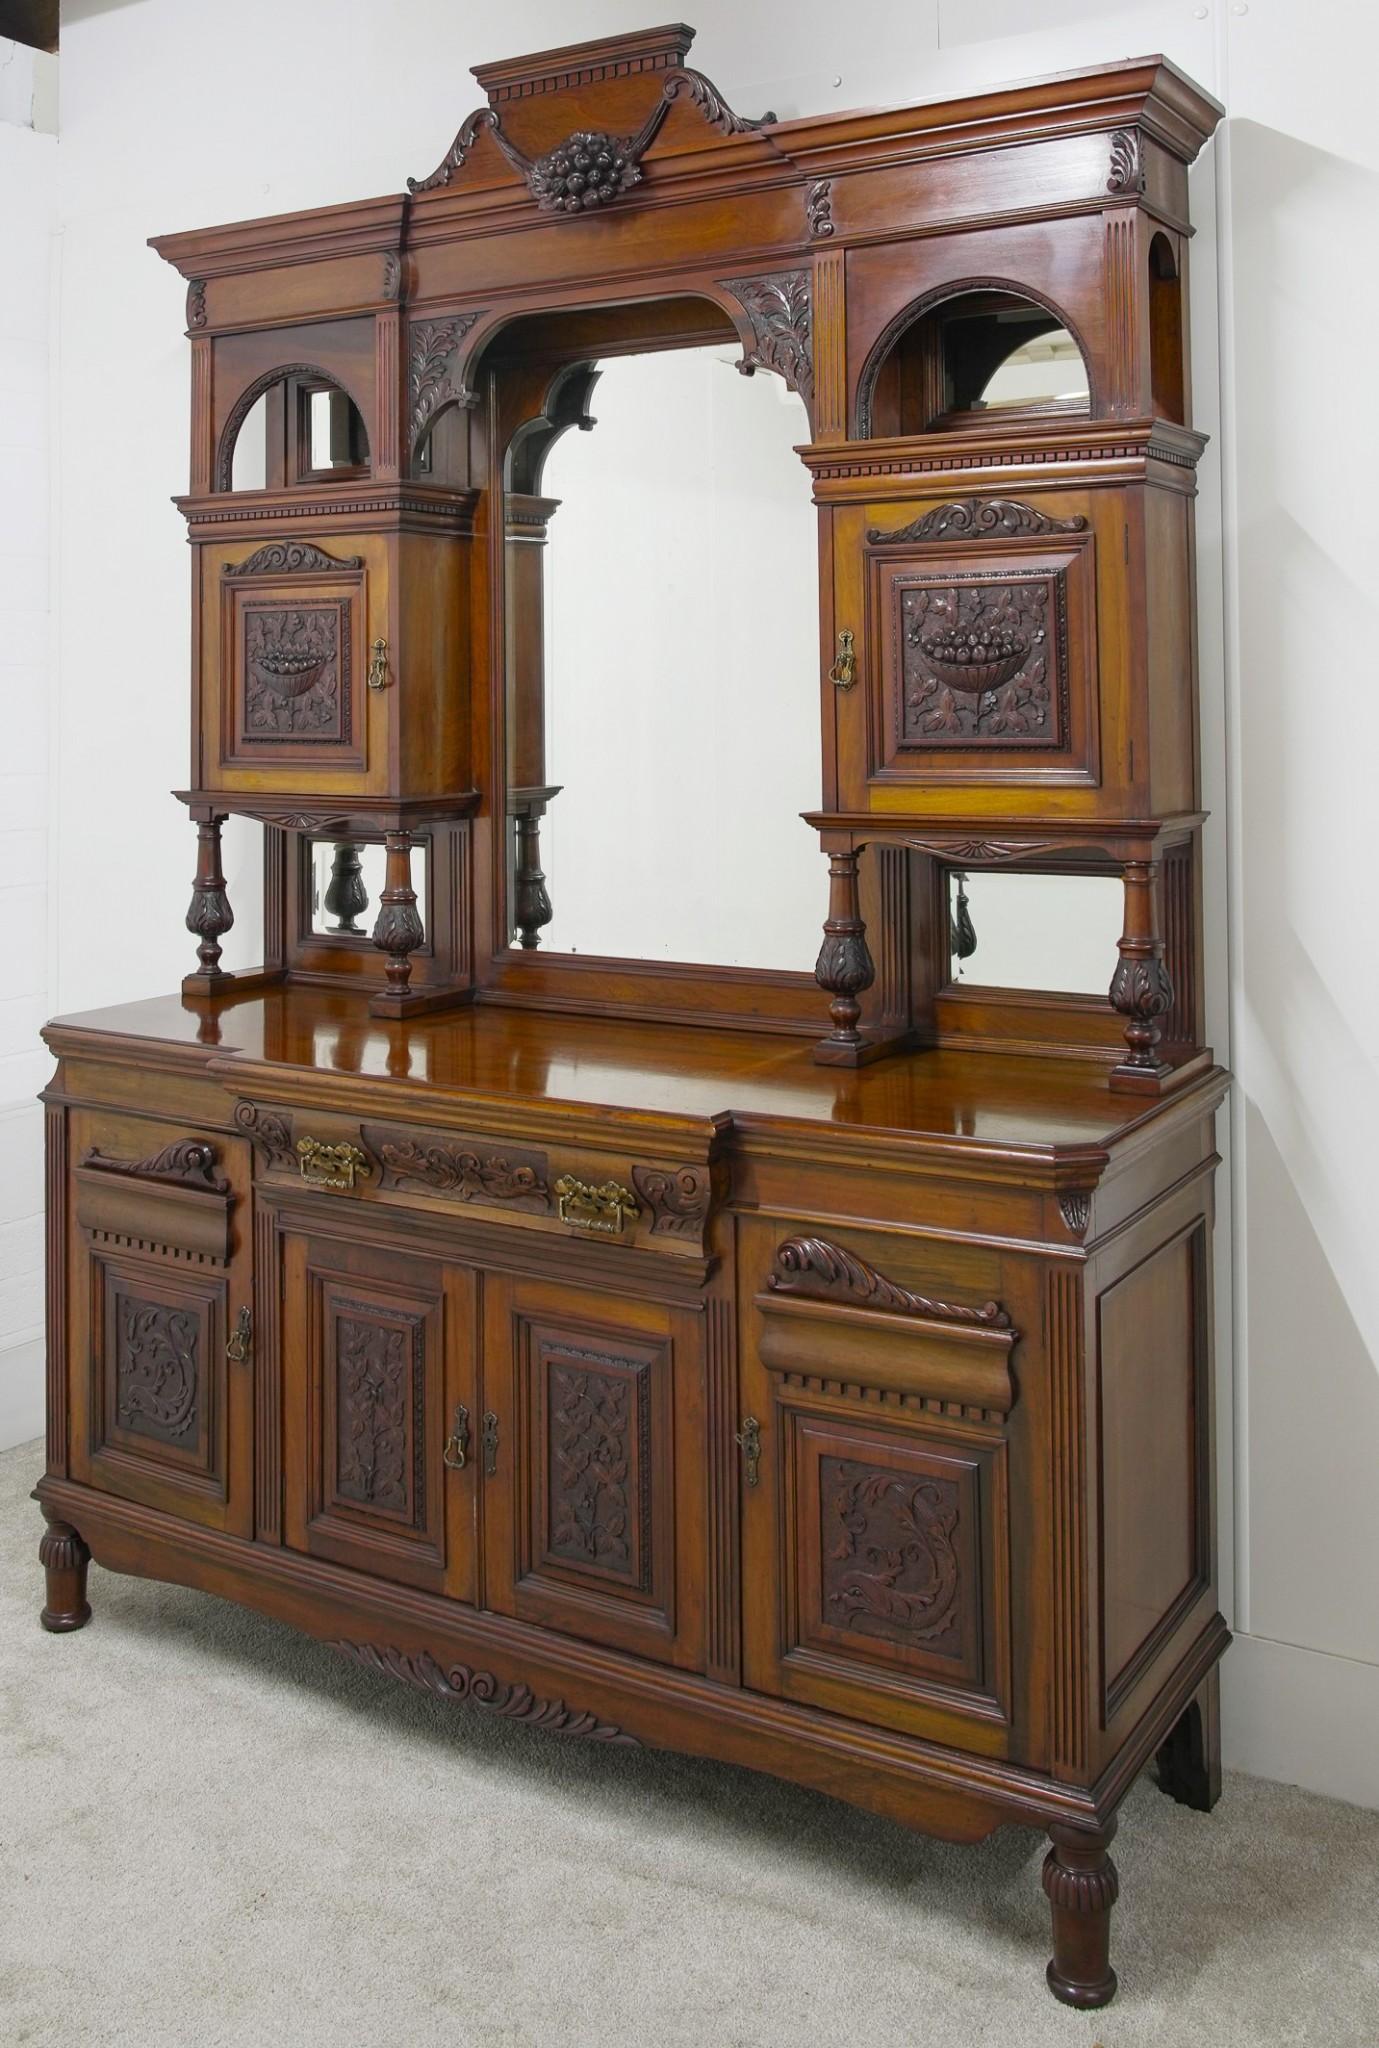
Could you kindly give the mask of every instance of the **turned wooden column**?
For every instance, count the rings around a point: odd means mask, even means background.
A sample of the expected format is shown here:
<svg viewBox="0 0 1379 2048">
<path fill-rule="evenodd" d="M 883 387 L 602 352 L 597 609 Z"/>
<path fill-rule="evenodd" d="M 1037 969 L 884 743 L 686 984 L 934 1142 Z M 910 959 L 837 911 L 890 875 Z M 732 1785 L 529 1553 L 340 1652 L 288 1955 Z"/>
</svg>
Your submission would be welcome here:
<svg viewBox="0 0 1379 2048">
<path fill-rule="evenodd" d="M 1118 1872 L 1107 1850 L 1117 1828 L 1114 1817 L 1100 1832 L 1060 1826 L 1049 1828 L 1052 1845 L 1043 1864 L 1042 1884 L 1052 1910 L 1053 1956 L 1046 1971 L 1050 1989 L 1062 2003 L 1081 2008 L 1101 2007 L 1113 1998 L 1118 1981 L 1109 1961 L 1110 1914 L 1119 1893 Z"/>
<path fill-rule="evenodd" d="M 1173 1004 L 1174 990 L 1164 959 L 1164 947 L 1158 919 L 1158 862 L 1151 860 L 1128 861 L 1124 868 L 1124 920 L 1117 965 L 1108 995 L 1112 1007 L 1127 1020 L 1124 1035 L 1129 1052 L 1113 1072 L 1113 1078 L 1125 1086 L 1152 1085 L 1172 1070 L 1156 1051 L 1161 1037 L 1160 1020 Z"/>
<path fill-rule="evenodd" d="M 514 923 L 520 947 L 531 950 L 540 946 L 540 930 L 552 921 L 553 908 L 546 884 L 546 876 L 540 864 L 540 813 L 520 811 L 516 817 L 516 844 L 514 882 Z"/>
<path fill-rule="evenodd" d="M 859 854 L 855 849 L 830 852 L 830 888 L 829 913 L 824 924 L 824 937 L 815 968 L 815 981 L 833 996 L 829 1007 L 834 1029 L 820 1045 L 819 1052 L 825 1058 L 831 1050 L 844 1057 L 857 1054 L 863 1045 L 858 1023 L 862 1010 L 857 997 L 873 984 L 876 970 L 866 941 L 866 926 L 860 914 L 858 875 Z"/>
<path fill-rule="evenodd" d="M 357 935 L 361 932 L 357 919 L 368 909 L 369 897 L 363 878 L 359 844 L 346 841 L 335 844 L 330 878 L 323 900 L 324 911 L 337 920 L 335 930 L 342 934 Z"/>
<path fill-rule="evenodd" d="M 387 987 L 375 999 L 374 1006 L 382 1013 L 406 1008 L 411 971 L 411 954 L 423 944 L 424 931 L 411 878 L 411 855 L 414 842 L 411 833 L 400 831 L 387 833 L 385 883 L 372 936 L 374 945 L 387 955 L 386 971 Z"/>
<path fill-rule="evenodd" d="M 76 1530 L 42 1502 L 41 1511 L 48 1525 L 40 1542 L 39 1557 L 45 1571 L 47 1597 L 39 1618 L 43 1627 L 50 1632 L 70 1632 L 80 1628 L 90 1619 L 91 1610 L 85 1594 L 90 1551 Z"/>
<path fill-rule="evenodd" d="M 198 953 L 199 969 L 184 980 L 184 988 L 207 991 L 230 980 L 219 965 L 222 950 L 218 940 L 234 923 L 222 869 L 221 842 L 222 814 L 209 812 L 196 819 L 198 836 L 197 865 L 191 900 L 185 921 L 187 929 L 199 938 Z"/>
</svg>

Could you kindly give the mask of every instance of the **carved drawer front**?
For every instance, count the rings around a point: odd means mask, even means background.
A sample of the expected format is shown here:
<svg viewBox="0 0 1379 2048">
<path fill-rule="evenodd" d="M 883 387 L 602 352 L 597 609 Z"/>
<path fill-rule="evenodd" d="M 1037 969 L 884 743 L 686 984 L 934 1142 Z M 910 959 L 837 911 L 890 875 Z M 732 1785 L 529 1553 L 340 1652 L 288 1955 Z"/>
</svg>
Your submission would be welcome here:
<svg viewBox="0 0 1379 2048">
<path fill-rule="evenodd" d="M 693 1546 L 703 1542 L 702 1516 L 692 1507 L 701 1487 L 690 1433 L 702 1398 L 695 1315 L 531 1282 L 488 1280 L 484 1372 L 487 1604 L 536 1623 L 696 1667 L 702 1655 L 702 1577 Z"/>
<path fill-rule="evenodd" d="M 73 1311 L 69 1390 L 72 1470 L 77 1479 L 207 1525 L 247 1535 L 251 1527 L 253 1377 L 249 1277 L 237 1224 L 247 1172 L 241 1146 L 214 1136 L 173 1135 L 170 1127 L 78 1110 L 72 1116 L 71 1259 Z"/>
<path fill-rule="evenodd" d="M 472 1275 L 383 1246 L 346 1246 L 328 1239 L 288 1234 L 283 1241 L 283 1342 L 286 1508 L 284 1526 L 287 1543 L 327 1559 L 430 1590 L 467 1593 L 462 1570 L 456 1583 L 446 1575 L 452 1530 L 471 1512 L 472 1490 L 446 1461 L 458 1404 L 469 1413 L 474 1344 Z M 451 1477 L 463 1488 L 463 1499 L 451 1503 Z"/>
<path fill-rule="evenodd" d="M 1096 540 L 1087 498 L 1066 494 L 1037 504 L 997 497 L 884 504 L 838 513 L 836 615 L 855 631 L 857 686 L 837 691 L 840 746 L 849 804 L 884 808 L 887 787 L 995 781 L 1004 785 L 1096 784 L 1100 779 L 1096 625 Z"/>
<path fill-rule="evenodd" d="M 225 788 L 256 787 L 265 770 L 284 788 L 310 787 L 314 777 L 328 776 L 331 790 L 367 787 L 370 763 L 386 754 L 388 688 L 370 688 L 368 679 L 386 677 L 385 561 L 376 543 L 350 536 L 349 545 L 335 540 L 235 544 L 204 552 L 208 678 L 220 687 L 206 690 L 208 759 L 217 763 Z M 383 669 L 374 643 L 384 639 Z"/>
<path fill-rule="evenodd" d="M 944 1299 L 895 1282 L 865 1261 L 824 1239 L 803 1237 L 783 1242 L 754 1306 L 744 1368 L 744 1556 L 747 1683 L 763 1690 L 996 1755 L 1012 1748 L 1011 1615 L 1007 1417 L 1015 1399 L 1009 1361 L 1016 1336 L 997 1302 Z"/>
</svg>

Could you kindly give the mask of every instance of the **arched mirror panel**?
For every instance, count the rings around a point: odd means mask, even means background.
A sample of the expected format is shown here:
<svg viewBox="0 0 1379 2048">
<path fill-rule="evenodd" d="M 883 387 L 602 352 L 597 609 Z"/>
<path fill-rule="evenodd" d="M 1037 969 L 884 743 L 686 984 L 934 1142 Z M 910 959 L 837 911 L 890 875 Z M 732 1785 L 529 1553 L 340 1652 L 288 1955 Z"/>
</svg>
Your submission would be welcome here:
<svg viewBox="0 0 1379 2048">
<path fill-rule="evenodd" d="M 809 972 L 826 904 L 815 847 L 798 814 L 820 802 L 817 525 L 808 476 L 794 449 L 810 438 L 804 404 L 773 374 L 741 375 L 741 344 L 725 341 L 567 364 L 547 388 L 540 410 L 512 435 L 507 452 L 506 594 L 509 944 L 523 951 Z"/>
</svg>

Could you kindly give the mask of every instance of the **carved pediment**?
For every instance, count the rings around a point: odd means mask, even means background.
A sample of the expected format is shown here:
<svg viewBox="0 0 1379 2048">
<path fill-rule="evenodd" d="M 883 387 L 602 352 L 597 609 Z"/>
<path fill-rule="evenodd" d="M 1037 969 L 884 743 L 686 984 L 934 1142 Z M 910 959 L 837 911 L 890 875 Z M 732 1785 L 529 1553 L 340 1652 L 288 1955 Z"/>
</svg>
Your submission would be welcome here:
<svg viewBox="0 0 1379 2048">
<path fill-rule="evenodd" d="M 559 215 L 594 212 L 621 199 L 642 181 L 642 164 L 673 108 L 682 102 L 697 116 L 706 140 L 754 134 L 775 122 L 772 113 L 755 120 L 737 115 L 708 78 L 684 64 L 694 31 L 677 26 L 597 41 L 497 64 L 476 67 L 473 74 L 488 94 L 488 104 L 467 115 L 444 158 L 427 177 L 407 180 L 412 195 L 473 183 L 475 189 L 493 183 L 490 144 L 522 179 L 540 210 Z"/>
</svg>

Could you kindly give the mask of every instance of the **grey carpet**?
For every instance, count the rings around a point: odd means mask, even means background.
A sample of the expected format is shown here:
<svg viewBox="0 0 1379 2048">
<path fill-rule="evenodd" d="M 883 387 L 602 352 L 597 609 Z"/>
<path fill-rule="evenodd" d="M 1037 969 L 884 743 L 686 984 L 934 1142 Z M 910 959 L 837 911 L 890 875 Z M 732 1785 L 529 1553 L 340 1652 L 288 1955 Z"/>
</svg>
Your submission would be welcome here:
<svg viewBox="0 0 1379 2048">
<path fill-rule="evenodd" d="M 211 1597 L 92 1570 L 93 1624 L 70 1638 L 40 1632 L 36 1444 L 0 1456 L 0 2040 L 6 2048 L 383 2048 L 763 2048 L 924 2043 L 924 2048 L 1224 2048 L 1291 2043 L 1370 2048 L 1379 2040 L 1379 1815 L 1237 1776 L 1212 1817 L 1184 1811 L 1142 1779 L 1125 1805 L 1117 1851 L 1123 1882 L 1114 1946 L 1122 1993 L 1103 2014 L 1067 2013 L 1044 1990 L 1047 1920 L 1036 1836 L 1008 1829 L 973 1849 L 941 1845 L 766 1777 L 663 1755 L 567 1742 L 436 1701 L 348 1666 L 323 1646 Z"/>
</svg>

